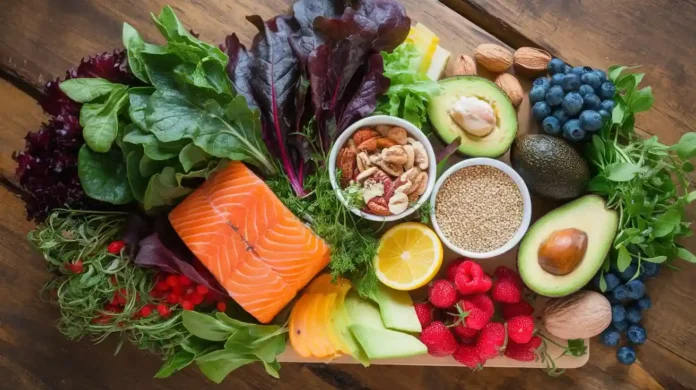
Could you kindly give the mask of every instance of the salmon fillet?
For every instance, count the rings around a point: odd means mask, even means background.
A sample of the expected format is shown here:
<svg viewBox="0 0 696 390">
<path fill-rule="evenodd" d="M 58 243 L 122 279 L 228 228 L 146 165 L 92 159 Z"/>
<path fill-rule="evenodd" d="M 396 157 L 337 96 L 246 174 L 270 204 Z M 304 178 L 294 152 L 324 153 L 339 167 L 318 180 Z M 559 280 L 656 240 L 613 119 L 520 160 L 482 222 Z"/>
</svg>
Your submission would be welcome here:
<svg viewBox="0 0 696 390">
<path fill-rule="evenodd" d="M 177 233 L 196 256 L 211 272 L 234 300 L 263 324 L 270 322 L 318 272 L 329 263 L 329 249 L 326 243 L 299 220 L 273 193 L 267 185 L 241 162 L 231 162 L 222 170 L 216 173 L 188 197 L 169 214 L 169 220 Z"/>
</svg>

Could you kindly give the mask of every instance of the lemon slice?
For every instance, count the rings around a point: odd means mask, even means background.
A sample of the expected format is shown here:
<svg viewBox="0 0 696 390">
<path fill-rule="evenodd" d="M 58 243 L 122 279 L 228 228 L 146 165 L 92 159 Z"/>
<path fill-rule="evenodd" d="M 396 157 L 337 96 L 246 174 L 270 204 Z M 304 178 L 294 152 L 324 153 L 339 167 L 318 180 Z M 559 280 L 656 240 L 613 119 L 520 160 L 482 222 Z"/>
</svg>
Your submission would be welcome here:
<svg viewBox="0 0 696 390">
<path fill-rule="evenodd" d="M 434 231 L 420 223 L 409 222 L 397 225 L 386 232 L 381 238 L 374 264 L 377 277 L 382 283 L 394 289 L 401 290 L 414 290 L 428 283 L 437 273 L 441 266 L 443 258 L 443 250 L 441 242 Z"/>
</svg>

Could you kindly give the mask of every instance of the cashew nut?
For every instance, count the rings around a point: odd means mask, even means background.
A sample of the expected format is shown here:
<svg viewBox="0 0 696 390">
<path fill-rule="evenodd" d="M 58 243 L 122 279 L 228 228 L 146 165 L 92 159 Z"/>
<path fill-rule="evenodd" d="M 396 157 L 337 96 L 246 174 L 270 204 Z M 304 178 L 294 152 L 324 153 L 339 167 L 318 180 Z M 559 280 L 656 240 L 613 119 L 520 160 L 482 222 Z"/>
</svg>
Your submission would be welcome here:
<svg viewBox="0 0 696 390">
<path fill-rule="evenodd" d="M 391 213 L 395 215 L 404 212 L 408 208 L 409 200 L 407 195 L 400 192 L 396 192 L 389 200 L 389 206 L 388 208 Z"/>
<path fill-rule="evenodd" d="M 381 183 L 375 183 L 365 187 L 363 191 L 363 199 L 366 205 L 370 200 L 374 198 L 384 196 L 384 185 Z"/>
<path fill-rule="evenodd" d="M 363 171 L 356 177 L 356 181 L 359 183 L 363 183 L 364 182 L 370 177 L 376 173 L 379 169 L 376 167 L 371 167 Z"/>
</svg>

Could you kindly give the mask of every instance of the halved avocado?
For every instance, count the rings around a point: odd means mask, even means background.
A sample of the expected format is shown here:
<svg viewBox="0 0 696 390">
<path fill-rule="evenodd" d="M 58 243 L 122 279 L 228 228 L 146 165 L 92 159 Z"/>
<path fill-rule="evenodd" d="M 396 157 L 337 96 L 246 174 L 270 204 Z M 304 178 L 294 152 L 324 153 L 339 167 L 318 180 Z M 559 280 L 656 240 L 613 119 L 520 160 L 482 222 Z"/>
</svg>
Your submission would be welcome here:
<svg viewBox="0 0 696 390">
<path fill-rule="evenodd" d="M 504 154 L 510 147 L 516 135 L 518 126 L 516 111 L 506 93 L 494 83 L 484 78 L 476 76 L 456 76 L 440 80 L 441 92 L 430 101 L 427 108 L 428 116 L 434 128 L 443 141 L 448 144 L 456 138 L 461 136 L 461 144 L 458 149 L 463 154 L 476 157 L 498 157 Z M 496 115 L 496 126 L 488 135 L 481 137 L 468 133 L 457 124 L 450 116 L 450 111 L 456 102 L 463 97 L 475 97 L 491 105 Z"/>
<path fill-rule="evenodd" d="M 595 195 L 586 195 L 549 212 L 532 225 L 521 242 L 518 254 L 518 266 L 520 275 L 528 288 L 544 296 L 559 297 L 571 294 L 586 285 L 600 269 L 612 245 L 619 221 L 617 212 L 607 208 L 604 199 Z"/>
</svg>

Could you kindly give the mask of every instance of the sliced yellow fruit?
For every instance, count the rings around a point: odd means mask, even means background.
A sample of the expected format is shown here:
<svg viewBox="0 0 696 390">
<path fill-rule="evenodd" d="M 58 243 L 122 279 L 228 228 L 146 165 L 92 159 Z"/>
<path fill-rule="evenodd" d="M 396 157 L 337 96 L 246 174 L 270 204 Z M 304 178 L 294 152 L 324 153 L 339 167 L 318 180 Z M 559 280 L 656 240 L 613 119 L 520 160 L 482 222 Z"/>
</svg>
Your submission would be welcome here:
<svg viewBox="0 0 696 390">
<path fill-rule="evenodd" d="M 321 319 L 323 316 L 320 312 L 325 310 L 323 294 L 305 294 L 309 302 L 305 315 L 307 324 L 308 347 L 314 357 L 321 358 L 326 358 L 332 355 L 329 341 L 326 332 L 324 321 Z"/>
<path fill-rule="evenodd" d="M 334 284 L 333 277 L 329 274 L 323 274 L 318 276 L 309 284 L 305 290 L 305 293 L 327 293 L 338 292 L 344 288 L 350 288 L 350 284 L 347 280 L 343 279 L 338 279 Z"/>
<path fill-rule="evenodd" d="M 309 347 L 308 336 L 309 338 L 306 313 L 307 314 L 308 303 L 310 302 L 310 297 L 307 295 L 302 295 L 295 304 L 291 312 L 289 320 L 289 337 L 291 345 L 298 355 L 305 357 L 311 357 L 312 353 Z"/>
<path fill-rule="evenodd" d="M 414 44 L 421 54 L 421 61 L 419 65 L 419 73 L 426 73 L 430 66 L 430 63 L 437 47 L 439 43 L 439 38 L 422 24 L 418 24 L 411 28 L 406 40 L 406 41 Z"/>
<path fill-rule="evenodd" d="M 396 290 L 414 290 L 428 283 L 437 273 L 442 265 L 443 253 L 442 245 L 436 233 L 425 225 L 413 222 L 396 225 L 385 233 L 381 239 L 374 262 L 377 278 L 384 284 Z"/>
</svg>

